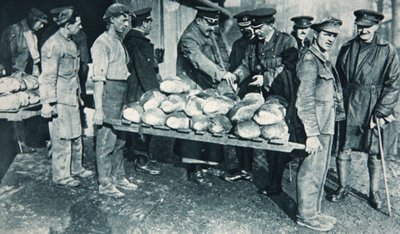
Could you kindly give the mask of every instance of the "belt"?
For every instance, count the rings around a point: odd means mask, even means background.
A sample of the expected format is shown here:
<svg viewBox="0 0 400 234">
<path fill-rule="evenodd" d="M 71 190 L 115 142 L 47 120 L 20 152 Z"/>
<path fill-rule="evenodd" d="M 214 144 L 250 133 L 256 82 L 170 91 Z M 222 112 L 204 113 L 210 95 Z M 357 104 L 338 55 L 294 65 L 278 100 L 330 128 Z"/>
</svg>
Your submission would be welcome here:
<svg viewBox="0 0 400 234">
<path fill-rule="evenodd" d="M 374 92 L 378 90 L 382 89 L 383 86 L 381 85 L 372 85 L 353 83 L 348 83 L 349 88 L 350 87 L 359 89 L 367 91 Z"/>
</svg>

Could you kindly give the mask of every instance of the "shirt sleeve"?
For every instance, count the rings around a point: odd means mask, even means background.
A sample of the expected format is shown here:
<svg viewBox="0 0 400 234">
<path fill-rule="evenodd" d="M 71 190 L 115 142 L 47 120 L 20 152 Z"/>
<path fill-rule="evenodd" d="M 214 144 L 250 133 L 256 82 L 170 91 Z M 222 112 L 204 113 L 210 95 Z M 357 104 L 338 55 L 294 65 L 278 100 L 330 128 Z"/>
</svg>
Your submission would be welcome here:
<svg viewBox="0 0 400 234">
<path fill-rule="evenodd" d="M 56 92 L 58 68 L 59 64 L 59 58 L 60 56 L 56 46 L 51 41 L 47 41 L 43 46 L 41 50 L 41 60 L 42 72 L 39 78 L 39 91 L 42 104 L 43 103 L 57 103 L 57 92 Z"/>
<path fill-rule="evenodd" d="M 93 65 L 93 81 L 106 81 L 107 71 L 108 73 L 109 55 L 109 50 L 108 46 L 98 41 L 92 46 L 91 50 Z"/>
</svg>

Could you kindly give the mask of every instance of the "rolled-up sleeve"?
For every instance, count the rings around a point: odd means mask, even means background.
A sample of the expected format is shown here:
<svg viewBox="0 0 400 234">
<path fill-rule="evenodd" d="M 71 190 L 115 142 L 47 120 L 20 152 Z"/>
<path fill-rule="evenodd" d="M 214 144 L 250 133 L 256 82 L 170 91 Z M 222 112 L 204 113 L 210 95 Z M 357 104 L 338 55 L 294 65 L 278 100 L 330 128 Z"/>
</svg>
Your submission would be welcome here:
<svg viewBox="0 0 400 234">
<path fill-rule="evenodd" d="M 39 91 L 42 104 L 54 103 L 58 102 L 57 101 L 57 94 L 56 90 L 59 61 L 60 56 L 56 46 L 51 41 L 47 41 L 43 46 L 41 50 L 41 60 L 42 72 L 39 78 Z"/>
<path fill-rule="evenodd" d="M 92 47 L 91 50 L 92 59 L 93 63 L 93 81 L 106 81 L 107 71 L 108 73 L 109 55 L 108 46 L 102 43 L 97 41 Z"/>
<path fill-rule="evenodd" d="M 318 66 L 316 62 L 311 54 L 307 54 L 302 61 L 298 64 L 297 73 L 300 83 L 297 94 L 296 107 L 298 111 L 298 115 L 302 122 L 304 126 L 307 137 L 316 136 L 320 135 L 320 131 L 317 120 L 316 111 L 315 94 L 316 96 L 316 84 L 318 77 Z"/>
</svg>

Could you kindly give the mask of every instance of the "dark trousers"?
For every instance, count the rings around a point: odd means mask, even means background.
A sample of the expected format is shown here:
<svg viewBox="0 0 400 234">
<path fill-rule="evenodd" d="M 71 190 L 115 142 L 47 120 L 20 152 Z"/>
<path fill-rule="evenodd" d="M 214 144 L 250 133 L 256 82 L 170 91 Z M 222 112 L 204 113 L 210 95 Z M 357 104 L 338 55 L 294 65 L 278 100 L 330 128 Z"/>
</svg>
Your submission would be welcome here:
<svg viewBox="0 0 400 234">
<path fill-rule="evenodd" d="M 253 157 L 254 153 L 254 149 L 246 147 L 236 147 L 236 150 L 239 167 L 239 170 L 243 170 L 247 172 L 251 172 L 252 170 Z"/>
<path fill-rule="evenodd" d="M 282 184 L 283 174 L 287 164 L 293 160 L 293 158 L 291 154 L 280 152 L 270 151 L 266 151 L 266 157 L 268 164 L 269 185 L 266 186 L 270 189 L 280 189 L 282 188 Z"/>
</svg>

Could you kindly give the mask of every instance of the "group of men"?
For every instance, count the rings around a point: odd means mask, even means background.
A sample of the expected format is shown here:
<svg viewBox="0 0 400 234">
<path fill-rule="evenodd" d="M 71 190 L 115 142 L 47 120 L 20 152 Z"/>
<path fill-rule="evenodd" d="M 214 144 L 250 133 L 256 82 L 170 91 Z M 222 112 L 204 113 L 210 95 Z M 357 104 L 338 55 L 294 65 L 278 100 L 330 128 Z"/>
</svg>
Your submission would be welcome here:
<svg viewBox="0 0 400 234">
<path fill-rule="evenodd" d="M 262 8 L 241 12 L 234 16 L 242 34 L 233 44 L 228 63 L 222 60 L 214 32 L 219 24 L 219 9 L 210 7 L 197 7 L 197 13 L 180 38 L 177 50 L 177 76 L 193 84 L 193 88 L 201 89 L 216 88 L 220 82 L 227 82 L 234 89 L 238 87 L 237 93 L 240 98 L 251 92 L 261 93 L 266 98 L 271 95 L 280 95 L 287 108 L 286 121 L 289 127 L 290 141 L 306 144 L 305 151 L 297 151 L 290 154 L 266 151 L 270 176 L 268 185 L 258 191 L 265 195 L 279 195 L 282 191 L 282 176 L 287 163 L 295 157 L 300 158 L 297 180 L 298 224 L 319 231 L 330 231 L 336 223 L 335 218 L 322 212 L 321 204 L 335 133 L 341 152 L 336 160 L 340 187 L 327 198 L 333 202 L 341 201 L 349 192 L 348 182 L 352 150 L 367 153 L 370 176 L 370 204 L 378 210 L 381 206 L 379 195 L 382 165 L 378 142 L 377 124 L 381 123 L 385 150 L 390 150 L 395 140 L 393 116 L 399 93 L 399 59 L 393 47 L 376 33 L 384 16 L 380 13 L 369 10 L 354 11 L 357 36 L 342 46 L 335 65 L 329 58 L 329 53 L 340 32 L 341 20 L 333 17 L 325 18 L 312 24 L 313 16 L 300 16 L 292 18 L 294 25 L 292 35 L 281 32 L 274 27 L 276 10 L 272 8 Z M 163 50 L 155 50 L 148 36 L 152 28 L 151 7 L 132 12 L 126 5 L 115 3 L 108 7 L 103 18 L 107 25 L 106 31 L 97 38 L 90 50 L 93 64 L 94 100 L 95 107 L 94 124 L 98 127 L 96 135 L 96 158 L 99 193 L 117 198 L 124 197 L 124 191 L 135 190 L 139 187 L 125 177 L 123 153 L 127 133 L 115 130 L 112 125 L 114 119 L 121 119 L 121 110 L 126 103 L 138 101 L 143 92 L 157 88 L 161 80 L 157 64 L 163 61 Z M 91 178 L 95 173 L 82 167 L 82 153 L 81 122 L 79 108 L 82 103 L 80 96 L 81 88 L 78 72 L 80 68 L 80 54 L 73 36 L 78 34 L 82 29 L 79 13 L 72 7 L 56 8 L 52 13 L 56 26 L 38 53 L 37 40 L 33 33 L 40 24 L 47 23 L 45 15 L 36 9 L 31 12 L 36 20 L 22 26 L 21 42 L 24 46 L 26 57 L 32 59 L 34 65 L 41 63 L 41 73 L 39 77 L 39 87 L 42 106 L 42 116 L 51 120 L 49 126 L 52 145 L 52 178 L 55 183 L 69 187 L 76 187 L 81 183 L 77 178 Z M 215 167 L 223 160 L 223 149 L 222 145 L 186 140 L 176 140 L 175 151 L 188 166 L 189 180 L 201 185 L 212 185 L 208 175 L 221 176 L 225 181 L 251 180 L 253 149 L 240 147 L 236 149 L 239 164 L 237 170 L 232 173 L 223 173 Z M 151 174 L 161 174 L 160 170 L 148 156 L 150 137 L 131 134 L 132 141 L 138 141 L 136 169 Z M 22 64 L 25 70 L 27 65 L 18 59 L 11 59 L 12 68 Z M 313 30 L 312 41 L 308 40 L 309 29 Z"/>
<path fill-rule="evenodd" d="M 294 27 L 291 35 L 278 31 L 274 26 L 276 10 L 272 8 L 263 8 L 242 12 L 234 16 L 243 36 L 234 42 L 229 62 L 229 71 L 225 70 L 218 52 L 218 45 L 213 39 L 213 32 L 218 24 L 218 9 L 199 7 L 197 15 L 181 36 L 178 47 L 177 76 L 195 83 L 201 89 L 214 88 L 224 80 L 233 86 L 238 85 L 238 96 L 242 97 L 249 92 L 261 93 L 265 96 L 278 95 L 284 99 L 287 105 L 286 121 L 289 125 L 290 141 L 305 143 L 306 148 L 304 152 L 297 151 L 290 154 L 274 152 L 266 152 L 269 164 L 269 185 L 258 191 L 266 195 L 279 195 L 282 191 L 282 175 L 287 163 L 295 157 L 299 157 L 300 161 L 297 178 L 298 224 L 319 231 L 330 231 L 336 223 L 336 218 L 323 213 L 321 206 L 330 157 L 335 134 L 340 153 L 336 159 L 339 182 L 339 186 L 336 192 L 328 196 L 329 201 L 336 202 L 342 200 L 349 192 L 348 177 L 352 150 L 368 153 L 368 166 L 370 178 L 370 187 L 369 202 L 373 208 L 380 209 L 382 203 L 379 196 L 382 166 L 380 158 L 384 152 L 380 152 L 378 142 L 382 141 L 386 152 L 395 148 L 396 130 L 393 125 L 394 111 L 399 95 L 399 59 L 393 46 L 379 36 L 377 32 L 380 23 L 384 17 L 381 13 L 370 10 L 358 10 L 354 12 L 357 36 L 341 47 L 336 64 L 330 60 L 330 51 L 340 32 L 341 20 L 333 17 L 328 17 L 312 24 L 313 17 L 307 16 L 293 17 Z M 191 163 L 189 177 L 195 183 L 211 185 L 206 176 L 212 166 L 221 162 L 221 147 L 215 144 L 203 143 L 186 140 L 180 143 L 180 153 L 187 163 Z M 252 149 L 237 147 L 239 167 L 233 174 L 223 174 L 222 178 L 228 181 L 251 180 Z M 382 125 L 382 138 L 378 138 L 377 124 Z M 311 42 L 307 37 L 310 29 L 314 30 Z"/>
</svg>

